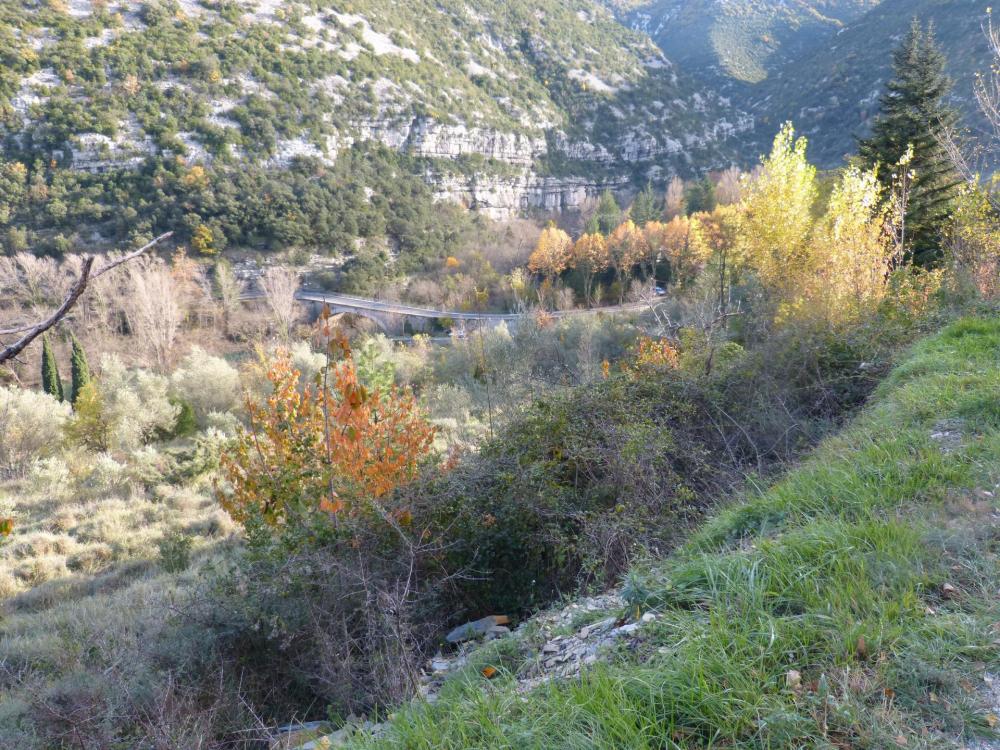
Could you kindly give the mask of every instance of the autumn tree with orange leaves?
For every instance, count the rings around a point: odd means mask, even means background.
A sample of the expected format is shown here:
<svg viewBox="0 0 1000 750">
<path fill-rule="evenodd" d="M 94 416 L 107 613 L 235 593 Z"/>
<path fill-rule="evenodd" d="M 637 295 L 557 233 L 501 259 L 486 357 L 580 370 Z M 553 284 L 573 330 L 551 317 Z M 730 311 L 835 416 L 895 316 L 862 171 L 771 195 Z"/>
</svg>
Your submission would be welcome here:
<svg viewBox="0 0 1000 750">
<path fill-rule="evenodd" d="M 609 268 L 610 260 L 605 239 L 600 233 L 588 233 L 581 236 L 573 245 L 570 266 L 580 272 L 583 278 L 585 301 L 587 305 L 592 304 L 592 294 L 594 277 Z"/>
<path fill-rule="evenodd" d="M 625 291 L 625 279 L 636 265 L 647 255 L 649 248 L 642 230 L 631 220 L 627 220 L 618 226 L 607 239 L 610 261 L 615 273 L 619 286 L 619 303 L 623 303 Z"/>
<path fill-rule="evenodd" d="M 541 234 L 535 248 L 528 261 L 528 267 L 531 272 L 541 274 L 552 281 L 568 268 L 571 257 L 573 244 L 569 235 L 551 222 Z"/>
<path fill-rule="evenodd" d="M 387 508 L 382 504 L 395 488 L 413 479 L 432 446 L 436 432 L 419 411 L 411 393 L 395 389 L 370 391 L 360 383 L 350 349 L 343 338 L 331 337 L 329 353 L 340 355 L 340 361 L 330 361 L 312 383 L 301 389 L 299 372 L 293 367 L 290 354 L 282 353 L 268 363 L 266 375 L 273 391 L 262 404 L 248 398 L 249 425 L 222 458 L 221 469 L 230 488 L 219 494 L 222 505 L 235 520 L 245 525 L 253 518 L 275 526 L 317 514 L 327 514 L 332 520 L 373 511 L 406 522 L 406 508 Z"/>
</svg>

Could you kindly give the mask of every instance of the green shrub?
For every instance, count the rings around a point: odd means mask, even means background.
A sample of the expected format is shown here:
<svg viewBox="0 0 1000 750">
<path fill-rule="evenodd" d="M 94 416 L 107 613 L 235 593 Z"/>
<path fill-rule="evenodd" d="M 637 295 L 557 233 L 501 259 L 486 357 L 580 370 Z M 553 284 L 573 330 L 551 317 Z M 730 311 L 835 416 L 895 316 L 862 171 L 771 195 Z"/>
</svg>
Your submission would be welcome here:
<svg viewBox="0 0 1000 750">
<path fill-rule="evenodd" d="M 159 552 L 159 563 L 162 569 L 169 573 L 178 573 L 184 571 L 190 566 L 193 541 L 191 537 L 178 530 L 174 530 L 162 537 L 157 544 Z"/>
</svg>

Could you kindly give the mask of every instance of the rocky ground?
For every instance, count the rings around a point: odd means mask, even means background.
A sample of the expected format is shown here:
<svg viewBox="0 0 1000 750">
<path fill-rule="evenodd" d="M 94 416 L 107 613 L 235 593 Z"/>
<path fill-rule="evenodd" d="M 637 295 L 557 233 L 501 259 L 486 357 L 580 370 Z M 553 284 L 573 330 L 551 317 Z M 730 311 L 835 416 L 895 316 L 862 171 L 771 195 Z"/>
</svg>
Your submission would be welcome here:
<svg viewBox="0 0 1000 750">
<path fill-rule="evenodd" d="M 589 666 L 599 662 L 614 647 L 635 648 L 642 626 L 657 619 L 654 613 L 646 613 L 636 618 L 621 616 L 626 604 L 618 592 L 581 599 L 562 608 L 542 613 L 522 623 L 512 631 L 504 624 L 506 617 L 488 618 L 456 628 L 447 640 L 457 641 L 452 651 L 442 650 L 428 661 L 422 677 L 418 695 L 413 699 L 435 702 L 444 683 L 466 671 L 477 659 L 485 643 L 507 640 L 512 649 L 526 655 L 515 674 L 519 691 L 527 692 L 551 680 L 574 678 Z M 353 733 L 360 731 L 377 734 L 381 726 L 366 720 L 353 719 L 348 725 L 336 730 L 326 722 L 289 725 L 275 731 L 270 750 L 322 750 L 342 746 Z M 487 666 L 480 671 L 488 679 L 495 674 L 494 668 Z"/>
</svg>

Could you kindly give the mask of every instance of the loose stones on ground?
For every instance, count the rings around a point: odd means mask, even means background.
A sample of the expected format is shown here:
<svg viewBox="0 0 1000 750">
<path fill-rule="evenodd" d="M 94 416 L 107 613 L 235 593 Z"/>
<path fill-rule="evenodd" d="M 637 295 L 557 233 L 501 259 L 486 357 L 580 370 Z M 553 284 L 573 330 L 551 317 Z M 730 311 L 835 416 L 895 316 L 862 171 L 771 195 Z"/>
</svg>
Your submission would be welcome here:
<svg viewBox="0 0 1000 750">
<path fill-rule="evenodd" d="M 494 615 L 462 625 L 449 633 L 445 639 L 456 647 L 453 653 L 439 653 L 429 661 L 419 686 L 417 700 L 435 701 L 443 684 L 449 677 L 468 665 L 471 657 L 483 642 L 509 636 L 518 640 L 522 647 L 536 649 L 533 659 L 529 658 L 516 676 L 516 690 L 523 693 L 553 679 L 565 679 L 579 676 L 584 668 L 599 661 L 602 650 L 613 644 L 636 645 L 640 628 L 656 620 L 656 614 L 648 611 L 636 622 L 625 622 L 619 615 L 625 605 L 622 597 L 615 593 L 584 599 L 560 609 L 539 614 L 518 626 L 512 635 L 507 616 Z M 369 723 L 354 725 L 302 744 L 272 744 L 273 749 L 322 750 L 342 746 L 349 736 L 360 727 L 367 731 L 377 732 L 382 726 Z M 575 624 L 586 621 L 584 625 L 574 629 Z"/>
</svg>

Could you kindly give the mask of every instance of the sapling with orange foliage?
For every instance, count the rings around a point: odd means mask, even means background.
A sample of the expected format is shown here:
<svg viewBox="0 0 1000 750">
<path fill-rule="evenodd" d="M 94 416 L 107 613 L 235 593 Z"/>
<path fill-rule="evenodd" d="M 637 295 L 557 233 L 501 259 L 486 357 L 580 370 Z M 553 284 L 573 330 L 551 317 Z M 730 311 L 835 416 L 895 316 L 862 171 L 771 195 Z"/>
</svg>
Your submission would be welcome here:
<svg viewBox="0 0 1000 750">
<path fill-rule="evenodd" d="M 414 478 L 423 460 L 429 455 L 436 430 L 421 414 L 411 393 L 394 388 L 370 391 L 359 382 L 350 347 L 342 337 L 331 334 L 328 318 L 319 323 L 331 358 L 312 383 L 304 387 L 288 353 L 281 353 L 267 364 L 266 376 L 273 390 L 263 404 L 248 398 L 249 424 L 222 459 L 221 468 L 230 488 L 219 494 L 222 505 L 233 518 L 244 525 L 256 517 L 273 526 L 320 513 L 328 513 L 332 519 L 373 511 L 405 522 L 409 516 L 405 507 L 385 508 L 384 501 L 399 486 Z"/>
<path fill-rule="evenodd" d="M 679 352 L 671 342 L 664 338 L 654 338 L 647 336 L 640 336 L 632 350 L 632 358 L 623 362 L 623 371 L 630 373 L 636 377 L 644 373 L 665 372 L 678 369 L 680 362 Z"/>
</svg>

